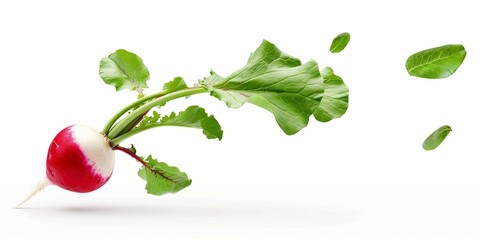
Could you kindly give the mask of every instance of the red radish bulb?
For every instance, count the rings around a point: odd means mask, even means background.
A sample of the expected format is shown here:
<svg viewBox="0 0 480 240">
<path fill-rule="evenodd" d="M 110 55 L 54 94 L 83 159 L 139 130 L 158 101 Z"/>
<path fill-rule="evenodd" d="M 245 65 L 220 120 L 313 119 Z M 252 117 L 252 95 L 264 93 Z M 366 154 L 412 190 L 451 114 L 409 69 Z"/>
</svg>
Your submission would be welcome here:
<svg viewBox="0 0 480 240">
<path fill-rule="evenodd" d="M 84 193 L 93 191 L 104 185 L 109 179 L 112 173 L 115 159 L 114 153 L 105 136 L 91 128 L 83 126 L 78 126 L 74 125 L 66 128 L 58 133 L 51 143 L 48 151 L 46 167 L 47 166 L 46 174 L 49 181 L 54 184 L 67 190 Z"/>
<path fill-rule="evenodd" d="M 18 205 L 19 206 L 25 202 L 36 193 L 48 185 L 53 184 L 70 191 L 83 193 L 93 191 L 104 185 L 109 179 L 113 170 L 115 160 L 115 156 L 113 150 L 110 146 L 107 137 L 89 127 L 77 125 L 73 125 L 64 129 L 57 134 L 51 143 L 48 151 L 46 167 L 46 174 L 47 178 L 41 182 L 27 198 Z"/>
</svg>

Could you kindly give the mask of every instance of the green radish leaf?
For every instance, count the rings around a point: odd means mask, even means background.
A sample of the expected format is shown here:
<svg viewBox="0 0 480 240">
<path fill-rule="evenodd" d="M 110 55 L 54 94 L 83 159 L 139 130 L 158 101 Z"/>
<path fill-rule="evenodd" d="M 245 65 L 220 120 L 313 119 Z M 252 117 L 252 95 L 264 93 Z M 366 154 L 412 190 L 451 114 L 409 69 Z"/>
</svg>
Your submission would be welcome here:
<svg viewBox="0 0 480 240">
<path fill-rule="evenodd" d="M 99 74 L 104 82 L 115 87 L 117 91 L 124 89 L 128 89 L 132 91 L 136 91 L 143 96 L 143 89 L 148 88 L 146 81 L 150 78 L 148 69 L 144 64 L 142 59 L 135 54 L 122 49 L 120 49 L 109 55 L 108 58 L 103 58 L 100 62 Z"/>
<path fill-rule="evenodd" d="M 202 129 L 205 136 L 209 139 L 217 139 L 222 140 L 223 132 L 218 122 L 213 115 L 208 115 L 203 108 L 196 106 L 189 106 L 186 110 L 179 113 L 172 113 L 169 115 L 161 117 L 155 110 L 151 116 L 145 116 L 139 124 L 137 128 L 140 129 L 146 129 L 155 127 L 166 126 L 178 126 L 195 128 Z"/>
<path fill-rule="evenodd" d="M 444 140 L 452 130 L 450 126 L 446 125 L 443 126 L 439 128 L 431 134 L 424 140 L 423 145 L 424 150 L 433 150 L 439 146 Z"/>
<path fill-rule="evenodd" d="M 312 60 L 302 64 L 300 60 L 282 52 L 273 44 L 267 41 L 263 41 L 261 45 L 251 54 L 246 66 L 225 78 L 221 77 L 212 71 L 211 75 L 199 81 L 202 86 L 210 91 L 211 95 L 226 103 L 227 106 L 233 108 L 239 108 L 247 101 L 263 108 L 271 112 L 275 117 L 278 124 L 286 134 L 291 135 L 296 133 L 307 125 L 309 118 L 318 107 L 322 98 L 324 90 L 317 63 Z"/>
<path fill-rule="evenodd" d="M 338 53 L 342 51 L 348 44 L 350 39 L 350 35 L 347 31 L 336 36 L 333 40 L 330 47 L 330 52 L 333 53 Z"/>
<path fill-rule="evenodd" d="M 324 95 L 322 99 L 318 108 L 314 111 L 314 116 L 318 121 L 323 122 L 327 122 L 333 119 L 341 117 L 348 109 L 349 93 L 349 89 L 344 83 L 342 78 L 334 74 L 333 70 L 329 67 L 325 67 L 321 72 L 321 76 L 323 80 L 323 85 L 325 89 Z"/>
<path fill-rule="evenodd" d="M 201 127 L 203 131 L 203 134 L 209 139 L 213 139 L 218 138 L 216 139 L 221 140 L 223 136 L 223 131 L 217 120 L 215 119 L 213 115 L 210 115 L 210 116 L 203 118 L 200 122 Z"/>
<path fill-rule="evenodd" d="M 159 162 L 150 155 L 144 160 L 149 168 L 145 168 L 143 165 L 138 172 L 138 176 L 144 180 L 146 180 L 146 186 L 145 188 L 149 194 L 157 195 L 161 195 L 167 193 L 175 193 L 191 185 L 192 180 L 188 178 L 187 174 L 181 171 L 176 167 L 170 166 L 163 162 Z"/>
<path fill-rule="evenodd" d="M 444 46 L 438 47 L 425 50 L 414 54 L 409 57 L 406 62 L 406 68 L 409 74 L 412 76 L 431 79 L 439 79 L 448 77 L 454 73 L 462 63 L 466 56 L 466 51 L 463 45 L 446 45 Z"/>
<path fill-rule="evenodd" d="M 163 86 L 163 90 L 167 92 L 172 92 L 188 88 L 183 78 L 179 77 L 175 77 L 174 80 L 164 84 Z"/>
</svg>

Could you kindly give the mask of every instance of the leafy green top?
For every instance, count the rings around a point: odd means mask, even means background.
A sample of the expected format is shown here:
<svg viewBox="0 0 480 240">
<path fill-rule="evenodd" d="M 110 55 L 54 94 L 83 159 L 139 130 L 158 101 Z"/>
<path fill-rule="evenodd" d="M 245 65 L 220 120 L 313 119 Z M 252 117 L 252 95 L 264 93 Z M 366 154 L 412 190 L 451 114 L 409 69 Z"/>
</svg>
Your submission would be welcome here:
<svg viewBox="0 0 480 240">
<path fill-rule="evenodd" d="M 222 77 L 211 70 L 210 76 L 200 80 L 197 86 L 189 87 L 181 77 L 177 77 L 162 86 L 164 90 L 147 96 L 143 96 L 143 88 L 147 88 L 146 82 L 149 78 L 149 72 L 142 59 L 135 54 L 124 50 L 118 50 L 107 58 L 102 59 L 100 63 L 100 75 L 106 83 L 115 86 L 116 90 L 127 89 L 139 92 L 139 99 L 119 111 L 104 127 L 103 134 L 108 137 L 111 145 L 115 149 L 125 152 L 142 164 L 138 175 L 147 181 L 146 189 L 148 193 L 158 195 L 170 192 L 176 192 L 190 185 L 191 181 L 186 174 L 173 167 L 158 161 L 150 156 L 145 159 L 137 155 L 133 147 L 129 149 L 119 146 L 122 141 L 134 135 L 149 129 L 165 126 L 178 126 L 202 129 L 207 138 L 221 140 L 223 136 L 223 131 L 214 116 L 207 114 L 205 110 L 198 106 L 191 106 L 181 112 L 163 116 L 155 110 L 149 115 L 151 108 L 164 106 L 167 102 L 179 98 L 208 92 L 213 96 L 226 103 L 227 107 L 238 108 L 248 102 L 263 108 L 272 113 L 281 129 L 287 134 L 291 135 L 296 133 L 307 125 L 312 114 L 318 121 L 326 122 L 343 115 L 348 107 L 348 89 L 341 78 L 335 74 L 331 68 L 327 67 L 320 72 L 317 63 L 312 60 L 302 64 L 300 60 L 281 51 L 273 44 L 264 40 L 259 47 L 251 54 L 246 65 L 230 75 Z"/>
</svg>

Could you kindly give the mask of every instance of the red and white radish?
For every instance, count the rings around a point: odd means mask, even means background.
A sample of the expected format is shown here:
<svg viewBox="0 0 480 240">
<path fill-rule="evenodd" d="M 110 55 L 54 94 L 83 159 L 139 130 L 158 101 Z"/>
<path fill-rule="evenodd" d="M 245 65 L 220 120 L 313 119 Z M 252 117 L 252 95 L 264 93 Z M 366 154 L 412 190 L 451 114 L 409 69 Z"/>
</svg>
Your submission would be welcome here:
<svg viewBox="0 0 480 240">
<path fill-rule="evenodd" d="M 73 125 L 64 129 L 57 134 L 51 143 L 48 151 L 46 165 L 46 179 L 42 181 L 24 201 L 17 206 L 19 206 L 29 199 L 33 195 L 48 185 L 53 184 L 70 191 L 82 193 L 94 191 L 104 185 L 109 179 L 112 173 L 114 167 L 115 157 L 113 149 L 110 147 L 108 139 L 104 135 L 89 127 L 77 125 Z"/>
<path fill-rule="evenodd" d="M 46 174 L 49 181 L 53 184 L 70 191 L 83 193 L 93 191 L 104 185 L 109 179 L 112 173 L 114 167 L 115 157 L 114 153 L 106 137 L 92 128 L 75 125 L 66 128 L 59 132 L 50 145 L 48 152 L 46 167 Z"/>
<path fill-rule="evenodd" d="M 230 107 L 237 108 L 248 102 L 268 110 L 272 113 L 281 129 L 288 135 L 294 134 L 307 126 L 309 119 L 312 115 L 319 121 L 326 122 L 343 115 L 348 107 L 348 89 L 340 77 L 335 75 L 331 68 L 326 68 L 320 73 L 317 63 L 312 60 L 302 64 L 300 60 L 282 52 L 274 45 L 268 41 L 264 41 L 251 55 L 246 66 L 224 78 L 211 71 L 209 76 L 202 79 L 194 87 L 188 87 L 182 78 L 178 77 L 164 84 L 162 91 L 144 96 L 144 88 L 148 87 L 146 82 L 150 77 L 149 72 L 142 59 L 135 54 L 121 49 L 101 60 L 99 73 L 104 82 L 113 86 L 118 90 L 128 89 L 139 93 L 137 100 L 123 108 L 112 117 L 100 132 L 88 127 L 75 125 L 66 128 L 59 132 L 51 143 L 48 152 L 46 166 L 46 177 L 19 206 L 40 190 L 49 185 L 56 185 L 67 190 L 80 193 L 91 192 L 103 186 L 111 177 L 115 161 L 114 150 L 118 150 L 127 154 L 143 165 L 138 172 L 138 176 L 147 182 L 145 188 L 149 194 L 158 195 L 177 192 L 189 186 L 192 182 L 185 173 L 176 168 L 149 156 L 145 158 L 137 155 L 134 147 L 127 148 L 119 145 L 123 141 L 139 133 L 154 128 L 166 126 L 178 126 L 202 129 L 208 139 L 222 139 L 223 131 L 213 115 L 208 115 L 203 108 L 194 105 L 180 112 L 162 116 L 154 110 L 152 115 L 147 115 L 151 109 L 161 107 L 169 101 L 198 94 L 207 93 L 226 103 Z M 323 97 L 329 101 L 321 105 Z"/>
</svg>

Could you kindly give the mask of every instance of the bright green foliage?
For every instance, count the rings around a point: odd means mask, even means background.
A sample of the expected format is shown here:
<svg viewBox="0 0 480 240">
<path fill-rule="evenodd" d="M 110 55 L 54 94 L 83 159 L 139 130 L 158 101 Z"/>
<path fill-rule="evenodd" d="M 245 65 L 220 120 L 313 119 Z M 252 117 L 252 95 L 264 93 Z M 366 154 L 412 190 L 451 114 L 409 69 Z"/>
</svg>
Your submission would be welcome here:
<svg viewBox="0 0 480 240">
<path fill-rule="evenodd" d="M 138 128 L 146 128 L 164 126 L 178 126 L 196 128 L 202 129 L 205 136 L 209 139 L 217 139 L 222 140 L 223 132 L 218 122 L 213 115 L 208 115 L 203 108 L 196 106 L 189 106 L 186 110 L 179 113 L 178 114 L 172 113 L 170 115 L 161 117 L 155 110 L 151 116 L 145 116 L 143 120 L 139 123 Z"/>
<path fill-rule="evenodd" d="M 178 126 L 202 129 L 205 136 L 209 139 L 222 139 L 223 132 L 218 122 L 213 115 L 209 115 L 200 106 L 191 106 L 178 114 L 162 115 L 155 111 L 148 115 L 152 108 L 160 107 L 172 100 L 203 93 L 208 93 L 226 103 L 227 107 L 238 108 L 247 102 L 263 108 L 272 113 L 281 129 L 288 135 L 294 134 L 306 127 L 312 114 L 318 121 L 326 122 L 342 116 L 348 108 L 348 88 L 340 77 L 335 74 L 329 66 L 320 72 L 317 63 L 312 60 L 302 64 L 300 60 L 281 51 L 273 44 L 265 40 L 250 56 L 246 65 L 224 78 L 212 71 L 209 76 L 199 80 L 199 85 L 190 88 L 180 76 L 163 85 L 163 90 L 144 97 L 142 89 L 147 87 L 146 82 L 149 78 L 149 73 L 141 58 L 134 54 L 124 50 L 119 50 L 100 61 L 100 75 L 105 83 L 115 86 L 116 90 L 127 89 L 138 91 L 140 98 L 122 109 L 109 120 L 101 132 L 109 138 L 109 145 L 130 155 L 143 164 L 137 175 L 147 181 L 146 188 L 149 194 L 158 195 L 177 192 L 191 184 L 191 180 L 176 168 L 160 162 L 150 156 L 146 159 L 138 156 L 133 146 L 129 149 L 118 146 L 122 141 L 149 129 L 164 126 Z M 340 51 L 348 44 L 349 35 L 342 34 L 340 41 L 336 43 L 332 51 Z"/>
<path fill-rule="evenodd" d="M 333 53 L 338 53 L 342 51 L 348 44 L 350 40 L 350 35 L 348 32 L 344 32 L 335 37 L 332 42 L 330 48 L 330 52 Z"/>
<path fill-rule="evenodd" d="M 291 135 L 296 133 L 307 125 L 309 118 L 318 107 L 322 98 L 324 90 L 317 63 L 312 60 L 302 65 L 300 60 L 282 52 L 274 45 L 267 41 L 263 41 L 256 51 L 251 54 L 246 66 L 227 77 L 223 78 L 212 71 L 210 76 L 200 80 L 200 84 L 209 90 L 213 96 L 225 102 L 228 107 L 237 108 L 241 107 L 247 101 L 263 108 L 271 112 L 279 125 L 286 134 Z"/>
<path fill-rule="evenodd" d="M 439 128 L 431 134 L 424 140 L 423 145 L 424 150 L 433 150 L 439 146 L 444 140 L 452 130 L 450 126 L 446 125 L 443 126 Z"/>
<path fill-rule="evenodd" d="M 124 89 L 127 89 L 141 93 L 143 88 L 148 88 L 146 81 L 150 78 L 148 69 L 143 63 L 142 59 L 135 54 L 122 49 L 120 49 L 108 56 L 108 58 L 103 58 L 100 62 L 100 68 L 99 73 L 104 82 L 115 87 L 117 91 Z"/>
<path fill-rule="evenodd" d="M 454 73 L 462 63 L 466 56 L 466 51 L 462 45 L 447 45 L 438 47 L 425 50 L 414 54 L 409 57 L 406 62 L 406 68 L 409 74 L 413 76 L 424 78 L 435 79 L 439 79 L 448 77 Z"/>
<path fill-rule="evenodd" d="M 174 80 L 164 84 L 163 86 L 163 90 L 166 92 L 172 92 L 188 88 L 188 87 L 182 77 L 175 77 Z"/>
<path fill-rule="evenodd" d="M 143 165 L 138 172 L 139 177 L 146 180 L 146 186 L 145 188 L 149 194 L 157 195 L 161 195 L 167 193 L 175 193 L 187 187 L 191 184 L 192 180 L 187 177 L 186 173 L 182 172 L 176 167 L 170 166 L 163 162 L 159 162 L 150 155 L 144 160 L 149 168 L 145 168 Z"/>
<path fill-rule="evenodd" d="M 333 119 L 341 117 L 348 109 L 349 91 L 348 87 L 344 83 L 341 77 L 335 75 L 333 71 L 330 67 L 325 67 L 321 72 L 321 76 L 323 80 L 323 87 L 325 88 L 324 95 L 320 103 L 319 107 L 315 110 L 314 115 L 317 120 L 323 122 L 327 122 Z"/>
</svg>

